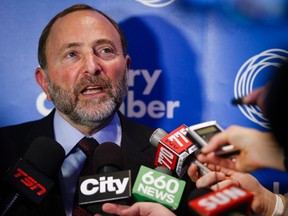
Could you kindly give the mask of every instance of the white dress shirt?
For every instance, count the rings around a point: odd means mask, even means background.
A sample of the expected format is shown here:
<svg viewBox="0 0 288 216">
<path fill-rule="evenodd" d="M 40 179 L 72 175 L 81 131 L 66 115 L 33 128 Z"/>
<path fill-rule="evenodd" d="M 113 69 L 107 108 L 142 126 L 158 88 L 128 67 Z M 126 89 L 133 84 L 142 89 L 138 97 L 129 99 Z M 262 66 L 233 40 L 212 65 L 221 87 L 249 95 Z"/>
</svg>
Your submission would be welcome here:
<svg viewBox="0 0 288 216">
<path fill-rule="evenodd" d="M 55 138 L 58 143 L 61 144 L 65 151 L 66 157 L 61 167 L 61 171 L 59 175 L 59 180 L 61 192 L 66 214 L 68 216 L 72 216 L 72 211 L 74 195 L 77 181 L 82 167 L 86 159 L 85 154 L 78 148 L 74 148 L 75 146 L 85 135 L 76 129 L 61 117 L 56 110 L 54 117 L 54 128 Z M 111 142 L 116 144 L 120 146 L 122 133 L 121 129 L 120 120 L 118 114 L 116 113 L 113 118 L 106 127 L 105 127 L 92 136 L 90 136 L 97 140 L 99 144 L 106 142 Z"/>
</svg>

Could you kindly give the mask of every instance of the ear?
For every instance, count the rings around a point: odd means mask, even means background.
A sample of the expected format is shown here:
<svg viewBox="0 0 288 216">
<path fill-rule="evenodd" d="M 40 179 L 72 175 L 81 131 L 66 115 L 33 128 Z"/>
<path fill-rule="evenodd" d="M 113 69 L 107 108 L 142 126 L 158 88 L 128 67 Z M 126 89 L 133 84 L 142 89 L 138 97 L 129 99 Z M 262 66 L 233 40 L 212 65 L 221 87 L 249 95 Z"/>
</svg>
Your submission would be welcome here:
<svg viewBox="0 0 288 216">
<path fill-rule="evenodd" d="M 37 82 L 42 89 L 45 93 L 48 101 L 51 101 L 51 98 L 48 91 L 48 84 L 46 72 L 40 67 L 37 67 L 35 71 L 35 77 Z"/>
<path fill-rule="evenodd" d="M 127 53 L 126 58 L 126 71 L 129 71 L 131 63 L 131 58 Z"/>
</svg>

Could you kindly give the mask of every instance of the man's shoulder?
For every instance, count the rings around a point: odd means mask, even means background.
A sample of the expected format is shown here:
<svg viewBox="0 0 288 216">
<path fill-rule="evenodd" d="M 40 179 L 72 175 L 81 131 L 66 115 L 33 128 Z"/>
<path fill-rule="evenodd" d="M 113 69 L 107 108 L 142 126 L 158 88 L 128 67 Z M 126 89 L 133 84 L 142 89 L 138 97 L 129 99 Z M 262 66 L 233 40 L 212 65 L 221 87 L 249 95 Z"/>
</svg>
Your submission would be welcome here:
<svg viewBox="0 0 288 216">
<path fill-rule="evenodd" d="M 126 117 L 122 114 L 120 113 L 119 115 L 121 123 L 122 128 L 131 132 L 135 131 L 136 133 L 142 131 L 142 133 L 147 134 L 149 136 L 154 132 L 156 128 L 154 127 L 149 126 L 133 120 Z"/>
<path fill-rule="evenodd" d="M 32 120 L 34 121 L 29 121 L 15 124 L 9 125 L 4 126 L 0 127 L 0 131 L 11 131 L 18 130 L 24 128 L 31 127 L 41 120 Z"/>
<path fill-rule="evenodd" d="M 0 139 L 2 140 L 1 145 L 0 143 L 2 150 L 4 147 L 4 149 L 9 145 L 20 146 L 28 144 L 26 143 L 31 143 L 34 139 L 41 136 L 52 137 L 53 137 L 54 132 L 53 131 L 53 116 L 49 115 L 38 120 L 34 120 L 17 124 L 12 125 L 4 126 L 0 128 Z M 15 151 L 17 151 L 16 148 Z"/>
<path fill-rule="evenodd" d="M 53 126 L 53 119 L 50 117 L 47 116 L 41 119 L 35 120 L 12 125 L 4 126 L 0 128 L 0 138 L 3 136 L 8 136 L 8 135 L 12 136 L 16 135 L 20 136 L 21 135 L 28 135 L 27 133 L 31 132 L 29 131 L 33 131 L 35 132 L 43 130 L 44 131 L 49 129 L 47 128 Z"/>
<path fill-rule="evenodd" d="M 0 141 L 1 139 L 0 148 L 1 148 L 0 157 L 3 161 L 0 165 L 0 174 L 17 158 L 23 156 L 23 155 L 34 140 L 39 137 L 48 137 L 53 138 L 54 134 L 53 127 L 53 118 L 47 116 L 41 119 L 13 125 L 5 126 L 0 128 Z"/>
</svg>

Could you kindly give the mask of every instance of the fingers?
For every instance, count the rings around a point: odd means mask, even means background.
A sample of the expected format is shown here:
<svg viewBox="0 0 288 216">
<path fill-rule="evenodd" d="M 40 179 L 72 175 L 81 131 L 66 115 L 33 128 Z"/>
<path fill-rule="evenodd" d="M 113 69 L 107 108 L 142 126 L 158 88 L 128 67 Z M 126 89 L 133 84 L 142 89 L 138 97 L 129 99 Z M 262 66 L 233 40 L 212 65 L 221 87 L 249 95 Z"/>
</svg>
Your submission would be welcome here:
<svg viewBox="0 0 288 216">
<path fill-rule="evenodd" d="M 209 141 L 208 145 L 204 146 L 201 150 L 201 151 L 203 154 L 207 154 L 213 152 L 221 146 L 227 144 L 228 142 L 227 138 L 226 133 L 227 132 L 223 131 L 218 133 L 214 135 L 213 135 Z"/>
<path fill-rule="evenodd" d="M 260 87 L 256 89 L 255 89 L 247 95 L 246 96 L 242 98 L 244 104 L 249 104 L 247 105 L 253 104 L 257 104 L 257 101 L 261 95 L 262 93 L 263 95 L 266 90 L 264 89 L 267 87 L 263 86 L 261 87 Z"/>
<path fill-rule="evenodd" d="M 200 175 L 199 175 L 197 166 L 195 164 L 191 164 L 188 169 L 187 172 L 188 175 L 193 182 L 195 182 L 199 179 Z"/>
<path fill-rule="evenodd" d="M 123 216 L 125 215 L 130 216 L 157 216 L 161 215 L 170 216 L 177 216 L 167 208 L 162 205 L 158 203 L 152 202 L 136 202 L 138 203 L 134 203 L 133 205 L 126 209 L 122 211 Z"/>
<path fill-rule="evenodd" d="M 231 178 L 228 178 L 222 181 L 220 181 L 210 187 L 211 189 L 215 191 L 215 190 L 219 190 L 228 186 L 234 185 L 234 186 L 238 187 L 240 186 L 239 182 Z"/>
<path fill-rule="evenodd" d="M 196 186 L 197 188 L 206 187 L 210 187 L 214 190 L 223 188 L 229 185 L 232 185 L 239 186 L 239 182 L 237 181 L 233 178 L 231 176 L 235 175 L 236 171 L 213 164 L 207 164 L 207 166 L 210 170 L 214 170 L 211 172 L 201 177 L 198 172 L 197 166 L 195 164 L 191 164 L 187 171 L 189 176 L 193 182 L 196 182 Z"/>
<path fill-rule="evenodd" d="M 218 165 L 232 169 L 235 169 L 235 160 L 232 158 L 223 158 L 219 157 L 212 153 L 210 153 L 206 155 L 202 154 L 197 155 L 197 159 L 201 162 L 203 163 L 207 163 L 218 164 Z"/>
<path fill-rule="evenodd" d="M 129 206 L 116 204 L 110 203 L 105 203 L 104 205 L 103 203 L 102 210 L 105 212 L 111 214 L 121 215 L 123 210 L 127 209 L 128 207 L 129 209 Z"/>
<path fill-rule="evenodd" d="M 220 172 L 211 172 L 201 177 L 199 175 L 197 166 L 195 164 L 191 164 L 187 172 L 190 178 L 193 182 L 196 182 L 196 186 L 199 188 L 200 187 L 207 187 L 212 185 L 216 183 L 225 179 L 225 174 Z M 210 168 L 216 168 L 214 167 L 216 166 L 212 167 Z"/>
<path fill-rule="evenodd" d="M 210 187 L 210 186 L 215 184 L 220 181 L 222 181 L 226 178 L 225 174 L 224 174 L 220 172 L 211 172 L 203 176 L 196 181 L 196 186 L 197 188 L 206 187 Z"/>
</svg>

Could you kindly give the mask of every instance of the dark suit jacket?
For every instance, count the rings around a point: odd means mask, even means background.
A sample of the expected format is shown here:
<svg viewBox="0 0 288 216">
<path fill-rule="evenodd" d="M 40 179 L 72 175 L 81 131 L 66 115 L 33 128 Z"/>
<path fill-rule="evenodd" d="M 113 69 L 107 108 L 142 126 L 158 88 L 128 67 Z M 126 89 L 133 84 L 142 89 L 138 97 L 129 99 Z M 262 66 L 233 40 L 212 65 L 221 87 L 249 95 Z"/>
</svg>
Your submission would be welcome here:
<svg viewBox="0 0 288 216">
<path fill-rule="evenodd" d="M 0 157 L 0 175 L 4 176 L 6 171 L 14 162 L 16 160 L 24 155 L 29 146 L 36 138 L 41 136 L 54 138 L 53 122 L 54 110 L 47 116 L 39 120 L 11 126 L 4 127 L 0 129 L 1 148 Z M 156 150 L 149 142 L 150 137 L 155 128 L 151 128 L 131 121 L 126 118 L 120 113 L 119 113 L 122 129 L 122 136 L 121 147 L 123 152 L 124 162 L 124 169 L 126 170 L 131 169 L 132 185 L 133 185 L 140 167 L 142 165 L 152 168 L 154 168 L 154 162 Z M 53 189 L 47 196 L 41 204 L 36 207 L 32 206 L 25 202 L 25 200 L 20 201 L 26 205 L 19 205 L 17 212 L 12 215 L 25 215 L 29 216 L 38 215 L 44 216 L 45 215 L 65 215 L 58 183 L 58 177 L 56 176 L 52 179 L 56 184 Z M 0 189 L 2 194 L 4 194 L 7 187 Z"/>
</svg>

